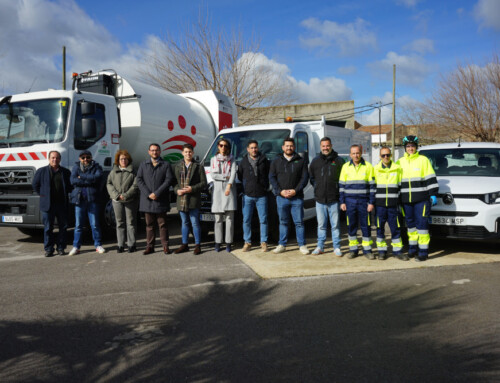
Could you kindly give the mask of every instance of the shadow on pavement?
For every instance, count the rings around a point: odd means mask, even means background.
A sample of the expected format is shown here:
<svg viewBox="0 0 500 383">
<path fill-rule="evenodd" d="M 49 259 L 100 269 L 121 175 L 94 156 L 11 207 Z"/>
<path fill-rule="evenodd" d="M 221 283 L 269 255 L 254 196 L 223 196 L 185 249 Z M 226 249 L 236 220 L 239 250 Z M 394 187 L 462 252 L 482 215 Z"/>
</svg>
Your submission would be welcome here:
<svg viewBox="0 0 500 383">
<path fill-rule="evenodd" d="M 141 309 L 146 315 L 114 317 L 110 320 L 93 316 L 52 318 L 36 321 L 0 321 L 0 381 L 165 382 L 261 382 L 265 381 L 324 382 L 413 382 L 433 381 L 478 382 L 499 379 L 498 352 L 493 339 L 487 340 L 465 335 L 447 339 L 445 334 L 436 334 L 435 327 L 444 328 L 456 335 L 458 330 L 447 322 L 460 313 L 468 298 L 441 304 L 434 289 L 423 292 L 392 291 L 382 295 L 373 292 L 369 284 L 361 284 L 319 300 L 303 299 L 297 304 L 292 296 L 282 307 L 271 306 L 270 294 L 287 294 L 274 285 L 252 282 L 233 284 L 211 281 L 201 290 L 187 290 L 183 296 L 174 298 L 167 291 L 161 294 L 156 307 Z"/>
</svg>

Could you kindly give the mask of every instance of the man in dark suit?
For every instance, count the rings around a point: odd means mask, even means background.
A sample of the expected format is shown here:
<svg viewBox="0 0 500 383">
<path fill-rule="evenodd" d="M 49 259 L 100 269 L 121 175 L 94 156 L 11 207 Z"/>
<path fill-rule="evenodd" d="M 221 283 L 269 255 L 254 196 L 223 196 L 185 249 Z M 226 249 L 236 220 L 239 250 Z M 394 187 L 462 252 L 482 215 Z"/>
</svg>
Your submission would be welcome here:
<svg viewBox="0 0 500 383">
<path fill-rule="evenodd" d="M 60 166 L 61 158 L 61 154 L 57 151 L 51 151 L 49 154 L 49 165 L 41 168 L 36 171 L 32 185 L 34 190 L 40 197 L 40 208 L 44 225 L 44 241 L 45 257 L 50 257 L 54 255 L 54 247 L 55 243 L 57 248 L 57 254 L 64 255 L 66 246 L 66 235 L 68 224 L 68 193 L 71 191 L 70 172 L 67 168 Z M 55 217 L 57 219 L 59 230 L 58 236 L 56 244 L 53 233 Z"/>
</svg>

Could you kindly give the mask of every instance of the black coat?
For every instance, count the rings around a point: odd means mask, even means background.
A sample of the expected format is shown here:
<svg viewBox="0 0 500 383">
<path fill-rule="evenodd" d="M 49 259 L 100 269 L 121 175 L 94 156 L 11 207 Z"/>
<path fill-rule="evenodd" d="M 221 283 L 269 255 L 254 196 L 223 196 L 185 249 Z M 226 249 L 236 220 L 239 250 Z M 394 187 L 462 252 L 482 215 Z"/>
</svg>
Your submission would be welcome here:
<svg viewBox="0 0 500 383">
<path fill-rule="evenodd" d="M 334 150 L 327 156 L 321 154 L 314 158 L 309 167 L 310 181 L 314 188 L 315 200 L 322 204 L 327 204 L 339 201 L 339 178 L 342 167 L 345 162 Z"/>
<path fill-rule="evenodd" d="M 33 189 L 40 197 L 40 210 L 46 212 L 50 210 L 51 206 L 51 169 L 49 164 L 37 170 L 35 174 L 34 179 L 32 185 Z M 68 203 L 68 194 L 72 191 L 72 186 L 70 180 L 71 173 L 68 168 L 60 167 L 60 169 L 62 176 L 62 183 L 65 197 L 65 201 L 60 201 L 66 204 Z"/>
<path fill-rule="evenodd" d="M 304 198 L 303 190 L 307 184 L 309 178 L 306 160 L 296 153 L 295 152 L 290 162 L 285 158 L 283 154 L 279 154 L 272 162 L 270 167 L 269 178 L 275 195 L 279 196 L 282 190 L 294 189 L 298 198 Z"/>
<path fill-rule="evenodd" d="M 244 156 L 238 167 L 238 171 L 237 172 L 239 180 L 242 182 L 244 194 L 250 197 L 260 197 L 265 196 L 269 187 L 269 171 L 270 165 L 269 161 L 265 155 L 259 153 L 256 164 L 257 172 L 256 176 L 254 170 L 252 167 L 248 158 L 248 154 Z"/>
<path fill-rule="evenodd" d="M 172 170 L 170 164 L 160 158 L 155 168 L 149 158 L 141 163 L 138 170 L 136 179 L 140 190 L 140 202 L 139 209 L 141 212 L 154 213 L 162 213 L 170 211 L 170 200 L 169 189 L 174 179 Z M 156 194 L 157 199 L 153 200 L 148 197 L 152 193 Z"/>
</svg>

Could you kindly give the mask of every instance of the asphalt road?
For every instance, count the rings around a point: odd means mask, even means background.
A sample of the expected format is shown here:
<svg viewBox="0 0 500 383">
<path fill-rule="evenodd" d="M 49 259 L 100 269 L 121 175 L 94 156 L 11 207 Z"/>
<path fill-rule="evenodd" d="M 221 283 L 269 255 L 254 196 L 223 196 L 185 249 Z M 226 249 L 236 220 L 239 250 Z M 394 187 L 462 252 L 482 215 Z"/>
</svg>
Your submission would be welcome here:
<svg viewBox="0 0 500 383">
<path fill-rule="evenodd" d="M 231 254 L 206 251 L 201 255 L 118 254 L 113 250 L 103 255 L 96 254 L 89 239 L 79 256 L 44 258 L 39 240 L 26 237 L 14 229 L 0 227 L 0 382 L 36 382 L 275 382 L 500 382 L 500 277 L 500 263 L 301 278 L 262 280 Z M 457 246 L 483 251 L 497 251 L 493 246 L 444 242 L 448 252 Z M 172 219 L 173 244 L 179 244 L 179 220 Z M 144 246 L 144 236 L 138 244 Z"/>
</svg>

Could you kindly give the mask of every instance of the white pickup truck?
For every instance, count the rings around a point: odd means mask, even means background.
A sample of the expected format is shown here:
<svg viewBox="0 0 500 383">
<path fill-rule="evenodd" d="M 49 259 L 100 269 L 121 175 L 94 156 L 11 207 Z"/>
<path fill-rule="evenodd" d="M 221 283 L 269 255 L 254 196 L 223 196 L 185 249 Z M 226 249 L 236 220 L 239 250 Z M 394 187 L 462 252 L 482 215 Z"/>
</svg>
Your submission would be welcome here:
<svg viewBox="0 0 500 383">
<path fill-rule="evenodd" d="M 435 170 L 439 185 L 438 204 L 432 207 L 430 218 L 431 232 L 436 236 L 461 239 L 500 241 L 500 143 L 450 143 L 425 146 L 420 149 L 419 153 L 429 158 Z"/>
</svg>

